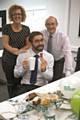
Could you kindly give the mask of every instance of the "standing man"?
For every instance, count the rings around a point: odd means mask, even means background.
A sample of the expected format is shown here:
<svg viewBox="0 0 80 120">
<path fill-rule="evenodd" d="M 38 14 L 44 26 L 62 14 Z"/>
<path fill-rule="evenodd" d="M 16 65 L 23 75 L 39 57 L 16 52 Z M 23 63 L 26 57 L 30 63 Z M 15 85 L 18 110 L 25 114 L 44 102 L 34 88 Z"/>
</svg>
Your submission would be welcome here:
<svg viewBox="0 0 80 120">
<path fill-rule="evenodd" d="M 42 86 L 46 84 L 50 81 L 52 80 L 53 76 L 53 72 L 54 60 L 53 55 L 52 55 L 46 51 L 44 49 L 43 51 L 44 45 L 44 41 L 43 34 L 41 32 L 35 31 L 31 33 L 29 39 L 30 42 L 32 46 L 33 47 L 29 49 L 24 53 L 19 54 L 18 58 L 17 59 L 16 65 L 14 71 L 14 76 L 17 77 L 21 77 L 22 75 L 23 79 L 21 81 L 21 87 L 20 86 L 19 90 L 22 89 L 21 90 L 19 94 L 29 91 L 38 87 Z M 30 68 L 30 60 L 31 58 L 35 58 L 37 62 L 35 66 L 35 69 L 31 71 Z M 37 72 L 34 71 L 37 70 Z M 33 73 L 33 78 L 32 76 Z"/>
<path fill-rule="evenodd" d="M 52 16 L 50 16 L 46 19 L 45 23 L 46 29 L 42 31 L 42 32 L 44 36 L 45 42 L 44 46 L 47 51 L 49 51 L 53 56 L 54 54 L 54 70 L 53 68 L 54 74 L 53 81 L 54 81 L 63 77 L 63 69 L 65 73 L 65 76 L 69 76 L 71 74 L 72 70 L 72 58 L 71 47 L 70 42 L 68 36 L 63 33 L 58 31 L 57 29 L 58 23 L 56 18 Z"/>
</svg>

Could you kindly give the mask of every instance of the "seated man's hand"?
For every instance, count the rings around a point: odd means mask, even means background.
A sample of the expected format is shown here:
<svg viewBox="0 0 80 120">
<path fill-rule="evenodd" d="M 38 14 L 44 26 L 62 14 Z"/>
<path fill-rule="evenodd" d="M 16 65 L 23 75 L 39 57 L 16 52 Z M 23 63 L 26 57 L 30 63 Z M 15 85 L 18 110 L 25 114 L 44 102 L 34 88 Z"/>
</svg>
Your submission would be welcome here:
<svg viewBox="0 0 80 120">
<path fill-rule="evenodd" d="M 41 72 L 45 72 L 46 70 L 46 65 L 42 63 L 40 66 L 41 70 Z"/>
<path fill-rule="evenodd" d="M 41 65 L 40 63 L 41 72 L 45 72 L 46 71 L 47 61 L 43 58 L 42 54 L 40 57 Z"/>
</svg>

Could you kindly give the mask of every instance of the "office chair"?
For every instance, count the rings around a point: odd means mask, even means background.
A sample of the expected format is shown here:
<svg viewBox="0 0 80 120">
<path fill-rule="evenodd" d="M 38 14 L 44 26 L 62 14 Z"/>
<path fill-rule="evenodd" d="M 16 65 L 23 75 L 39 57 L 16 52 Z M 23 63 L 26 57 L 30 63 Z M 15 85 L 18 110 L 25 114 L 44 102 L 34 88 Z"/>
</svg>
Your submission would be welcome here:
<svg viewBox="0 0 80 120">
<path fill-rule="evenodd" d="M 79 46 L 77 53 L 77 57 L 75 59 L 76 63 L 75 72 L 80 70 L 80 48 Z"/>
</svg>

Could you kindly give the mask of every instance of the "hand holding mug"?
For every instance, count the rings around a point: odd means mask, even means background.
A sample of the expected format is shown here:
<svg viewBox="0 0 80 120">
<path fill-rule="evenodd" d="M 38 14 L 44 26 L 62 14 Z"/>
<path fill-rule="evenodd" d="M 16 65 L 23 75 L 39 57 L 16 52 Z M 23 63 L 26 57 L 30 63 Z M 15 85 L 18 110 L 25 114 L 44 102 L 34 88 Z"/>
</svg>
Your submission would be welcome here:
<svg viewBox="0 0 80 120">
<path fill-rule="evenodd" d="M 28 60 L 24 60 L 22 63 L 24 69 L 27 70 L 29 69 L 29 64 Z"/>
</svg>

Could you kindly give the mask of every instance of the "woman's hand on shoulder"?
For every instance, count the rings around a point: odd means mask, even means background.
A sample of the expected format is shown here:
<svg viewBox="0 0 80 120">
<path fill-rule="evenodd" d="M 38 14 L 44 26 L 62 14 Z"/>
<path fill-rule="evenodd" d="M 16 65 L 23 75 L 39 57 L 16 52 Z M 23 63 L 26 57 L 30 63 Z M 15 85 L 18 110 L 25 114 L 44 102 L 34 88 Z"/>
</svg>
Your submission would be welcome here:
<svg viewBox="0 0 80 120">
<path fill-rule="evenodd" d="M 27 49 L 22 49 L 24 48 L 18 50 L 17 55 L 21 53 L 27 52 Z"/>
<path fill-rule="evenodd" d="M 31 44 L 29 44 L 20 49 L 19 50 L 17 53 L 18 54 L 22 53 L 27 52 L 28 49 L 31 48 Z"/>
</svg>

